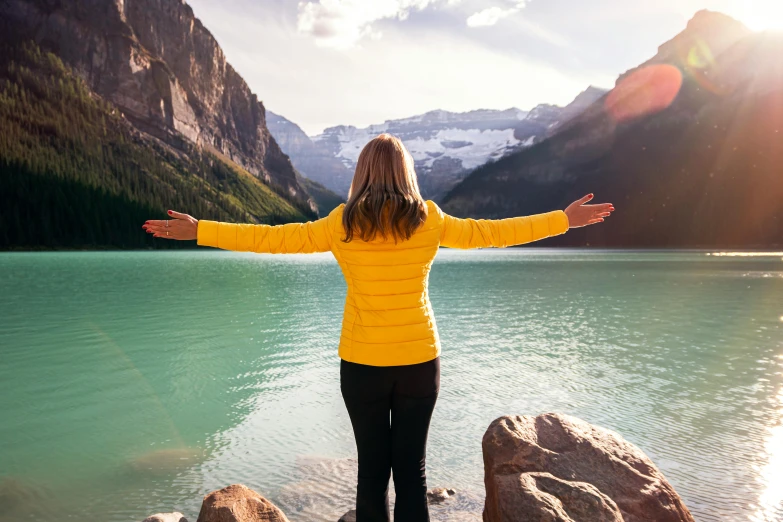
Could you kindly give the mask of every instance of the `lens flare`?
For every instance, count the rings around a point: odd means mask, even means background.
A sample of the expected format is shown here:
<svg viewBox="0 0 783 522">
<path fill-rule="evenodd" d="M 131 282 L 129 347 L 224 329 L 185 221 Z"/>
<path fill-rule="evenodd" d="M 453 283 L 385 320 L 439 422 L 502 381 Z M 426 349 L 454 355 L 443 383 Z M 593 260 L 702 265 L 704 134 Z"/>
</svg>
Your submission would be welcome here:
<svg viewBox="0 0 783 522">
<path fill-rule="evenodd" d="M 628 121 L 639 117 L 656 113 L 670 106 L 680 90 L 683 80 L 682 74 L 677 67 L 667 64 L 659 64 L 643 67 L 633 72 L 621 80 L 615 88 L 610 92 L 605 101 L 605 108 L 615 121 L 620 122 Z"/>
<path fill-rule="evenodd" d="M 686 59 L 685 61 L 690 68 L 699 69 L 705 69 L 713 65 L 715 61 L 709 46 L 702 40 L 697 40 L 695 44 L 689 48 Z"/>
<path fill-rule="evenodd" d="M 703 88 L 713 93 L 722 95 L 727 93 L 725 86 L 719 85 L 715 82 L 715 78 L 720 76 L 720 68 L 714 57 L 712 50 L 707 43 L 700 39 L 696 39 L 687 47 L 680 49 L 679 54 L 685 73 Z"/>
</svg>

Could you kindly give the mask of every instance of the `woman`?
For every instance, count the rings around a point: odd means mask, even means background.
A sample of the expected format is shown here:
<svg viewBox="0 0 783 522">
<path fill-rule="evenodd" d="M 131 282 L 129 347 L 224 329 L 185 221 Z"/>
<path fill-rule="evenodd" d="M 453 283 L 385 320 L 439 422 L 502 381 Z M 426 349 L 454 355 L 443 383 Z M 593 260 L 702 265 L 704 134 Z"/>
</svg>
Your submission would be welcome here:
<svg viewBox="0 0 783 522">
<path fill-rule="evenodd" d="M 615 209 L 611 204 L 585 205 L 594 195 L 589 194 L 564 209 L 536 215 L 496 220 L 459 219 L 444 213 L 435 203 L 421 197 L 412 158 L 398 138 L 384 133 L 369 141 L 360 154 L 347 202 L 334 209 L 328 216 L 312 222 L 277 225 L 236 224 L 196 219 L 188 215 L 169 210 L 172 220 L 148 220 L 143 227 L 155 237 L 183 240 L 196 239 L 198 244 L 230 250 L 275 253 L 307 253 L 332 251 L 348 284 L 338 353 L 341 359 L 341 391 L 354 429 L 359 463 L 356 509 L 358 522 L 389 521 L 388 484 L 392 472 L 396 491 L 395 520 L 408 522 L 429 521 L 426 496 L 425 453 L 430 420 L 439 391 L 441 346 L 428 294 L 428 275 L 439 246 L 465 249 L 517 245 L 564 233 L 570 228 L 601 222 Z"/>
</svg>

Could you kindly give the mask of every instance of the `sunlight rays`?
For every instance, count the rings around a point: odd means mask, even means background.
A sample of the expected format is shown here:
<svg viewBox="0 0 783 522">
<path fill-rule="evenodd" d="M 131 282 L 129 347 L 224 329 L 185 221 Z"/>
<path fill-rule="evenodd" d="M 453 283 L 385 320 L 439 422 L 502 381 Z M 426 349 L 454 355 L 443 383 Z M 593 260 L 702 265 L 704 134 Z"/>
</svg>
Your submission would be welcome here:
<svg viewBox="0 0 783 522">
<path fill-rule="evenodd" d="M 779 0 L 743 0 L 738 2 L 733 14 L 749 28 L 754 31 L 774 30 L 779 31 L 783 31 L 783 3 Z"/>
</svg>

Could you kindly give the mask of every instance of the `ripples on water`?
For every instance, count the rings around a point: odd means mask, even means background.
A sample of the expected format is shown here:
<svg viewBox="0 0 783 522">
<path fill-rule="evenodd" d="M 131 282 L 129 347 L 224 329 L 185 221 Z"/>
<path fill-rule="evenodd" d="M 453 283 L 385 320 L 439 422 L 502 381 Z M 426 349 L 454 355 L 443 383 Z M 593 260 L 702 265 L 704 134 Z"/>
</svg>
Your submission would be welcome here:
<svg viewBox="0 0 783 522">
<path fill-rule="evenodd" d="M 279 504 L 293 521 L 334 520 L 353 505 L 355 450 L 350 423 L 339 393 L 337 346 L 345 285 L 331 255 L 283 256 L 197 251 L 183 252 L 22 253 L 0 255 L 0 495 L 8 501 L 0 520 L 140 520 L 152 512 L 179 510 L 195 520 L 203 494 L 234 482 L 245 483 Z M 703 252 L 646 252 L 509 249 L 465 252 L 440 250 L 430 278 L 430 291 L 443 344 L 442 389 L 433 420 L 428 451 L 428 485 L 454 487 L 459 497 L 433 510 L 434 520 L 478 520 L 484 491 L 480 436 L 496 416 L 561 411 L 617 431 L 644 450 L 665 473 L 699 521 L 783 520 L 783 261 L 778 253 L 760 257 L 707 255 Z"/>
</svg>

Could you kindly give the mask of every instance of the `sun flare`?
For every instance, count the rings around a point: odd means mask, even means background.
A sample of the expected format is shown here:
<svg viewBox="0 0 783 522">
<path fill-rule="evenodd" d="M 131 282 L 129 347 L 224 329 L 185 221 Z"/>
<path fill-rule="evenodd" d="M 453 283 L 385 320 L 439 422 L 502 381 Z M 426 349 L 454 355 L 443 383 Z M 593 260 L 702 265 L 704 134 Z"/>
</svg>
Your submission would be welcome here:
<svg viewBox="0 0 783 522">
<path fill-rule="evenodd" d="M 783 0 L 737 0 L 733 15 L 753 31 L 764 31 L 768 30 L 783 31 Z"/>
</svg>

